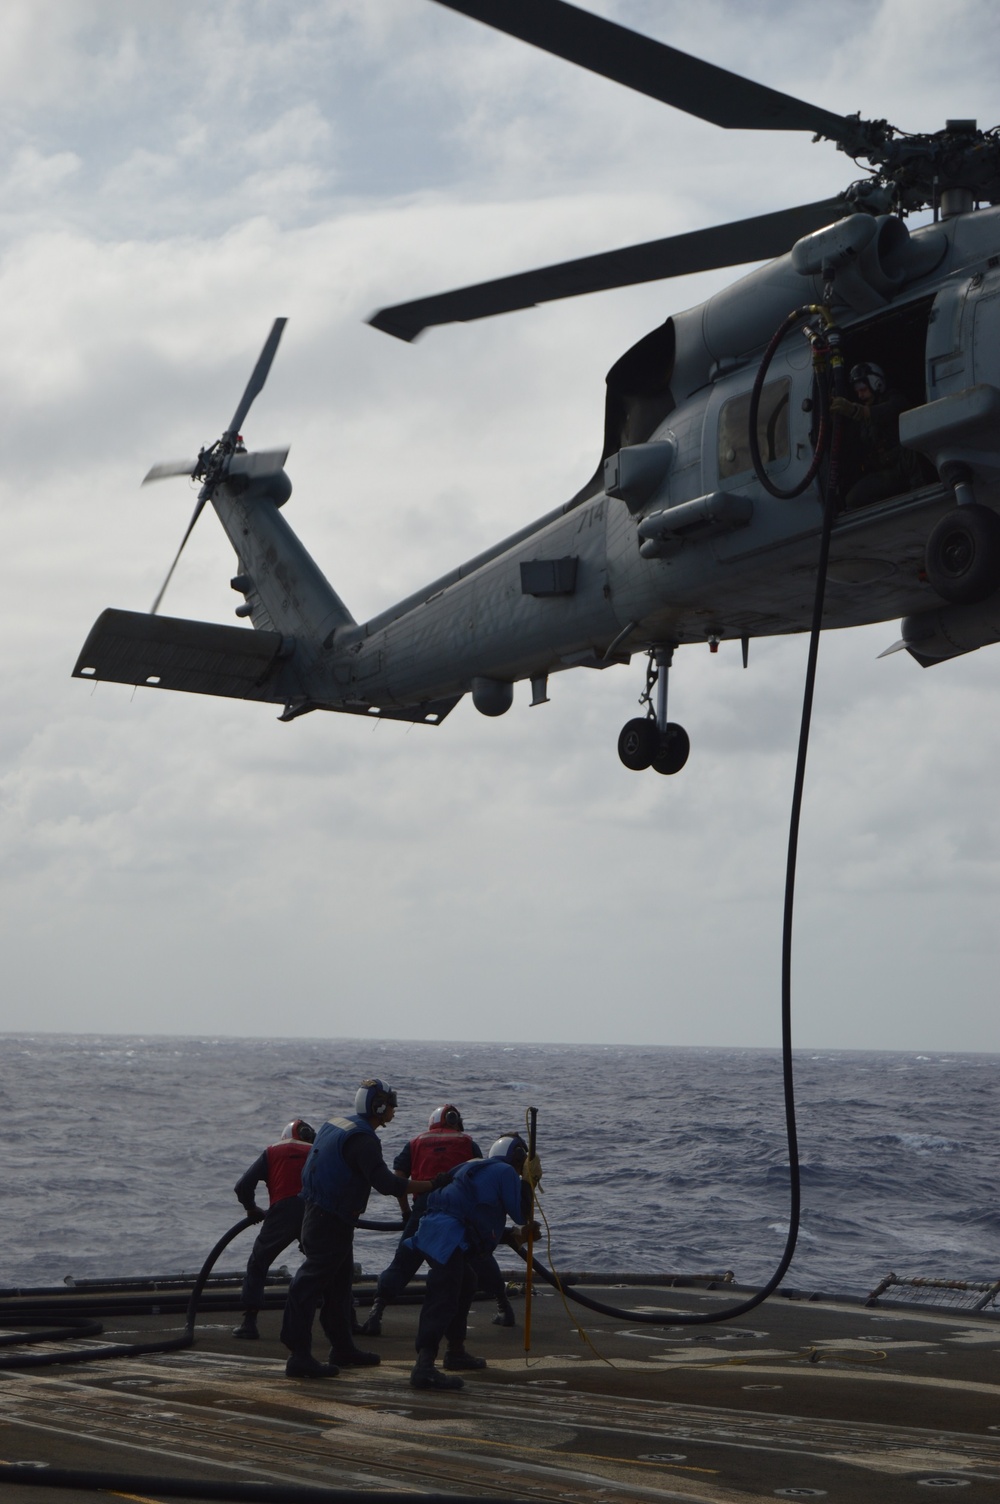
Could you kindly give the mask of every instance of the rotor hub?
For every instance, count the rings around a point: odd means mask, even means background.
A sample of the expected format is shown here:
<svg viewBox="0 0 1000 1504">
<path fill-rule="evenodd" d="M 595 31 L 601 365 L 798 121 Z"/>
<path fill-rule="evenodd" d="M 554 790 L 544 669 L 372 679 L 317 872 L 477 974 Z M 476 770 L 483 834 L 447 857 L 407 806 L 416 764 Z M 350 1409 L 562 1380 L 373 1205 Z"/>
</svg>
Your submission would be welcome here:
<svg viewBox="0 0 1000 1504">
<path fill-rule="evenodd" d="M 944 202 L 971 207 L 977 202 L 1000 203 L 1000 130 L 980 131 L 974 119 L 949 120 L 939 132 L 908 135 L 882 121 L 863 122 L 857 116 L 857 126 L 838 143 L 838 147 L 857 161 L 867 161 L 872 167 L 872 177 L 852 186 L 844 197 L 862 212 L 912 212 L 928 207 L 938 209 Z"/>
</svg>

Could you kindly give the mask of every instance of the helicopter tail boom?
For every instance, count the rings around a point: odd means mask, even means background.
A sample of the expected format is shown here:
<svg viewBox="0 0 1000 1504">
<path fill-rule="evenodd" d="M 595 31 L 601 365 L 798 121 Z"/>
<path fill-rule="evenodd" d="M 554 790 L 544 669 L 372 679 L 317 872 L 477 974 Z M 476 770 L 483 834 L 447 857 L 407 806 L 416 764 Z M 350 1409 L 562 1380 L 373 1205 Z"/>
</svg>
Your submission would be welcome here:
<svg viewBox="0 0 1000 1504">
<path fill-rule="evenodd" d="M 237 615 L 249 618 L 256 629 L 277 631 L 307 641 L 327 644 L 337 628 L 354 624 L 354 618 L 279 510 L 291 488 L 283 471 L 244 483 L 228 481 L 217 488 L 210 500 L 236 552 L 239 568 L 231 584 L 244 598 L 244 605 L 237 608 Z"/>
</svg>

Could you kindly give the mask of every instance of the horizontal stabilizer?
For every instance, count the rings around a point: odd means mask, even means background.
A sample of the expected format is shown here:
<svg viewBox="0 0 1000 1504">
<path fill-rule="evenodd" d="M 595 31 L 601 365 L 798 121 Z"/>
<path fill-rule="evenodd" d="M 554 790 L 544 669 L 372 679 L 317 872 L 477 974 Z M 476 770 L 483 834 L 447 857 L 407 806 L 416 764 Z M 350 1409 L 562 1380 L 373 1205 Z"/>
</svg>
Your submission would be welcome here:
<svg viewBox="0 0 1000 1504">
<path fill-rule="evenodd" d="M 111 609 L 101 614 L 91 631 L 73 671 L 73 677 L 251 700 L 282 702 L 288 700 L 290 687 L 281 671 L 291 641 L 280 633 Z"/>
<path fill-rule="evenodd" d="M 316 710 L 430 725 L 439 725 L 462 698 L 460 694 L 410 705 L 328 702 L 311 698 L 290 660 L 295 641 L 279 633 L 112 609 L 104 611 L 93 626 L 72 673 L 78 678 L 280 704 L 285 707 L 279 719 L 289 721 Z"/>
</svg>

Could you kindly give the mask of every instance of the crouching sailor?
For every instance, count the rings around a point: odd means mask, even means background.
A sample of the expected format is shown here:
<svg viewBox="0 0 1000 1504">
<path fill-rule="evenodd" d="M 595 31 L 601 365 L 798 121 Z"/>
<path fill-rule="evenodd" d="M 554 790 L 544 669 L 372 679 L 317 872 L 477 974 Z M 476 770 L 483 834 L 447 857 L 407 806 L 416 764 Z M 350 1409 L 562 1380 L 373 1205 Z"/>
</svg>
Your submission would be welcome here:
<svg viewBox="0 0 1000 1504">
<path fill-rule="evenodd" d="M 415 1389 L 461 1389 L 463 1381 L 453 1373 L 441 1373 L 435 1362 L 442 1337 L 447 1345 L 442 1367 L 447 1370 L 478 1370 L 486 1367 L 485 1359 L 471 1355 L 465 1348 L 468 1313 L 477 1283 L 474 1260 L 492 1252 L 502 1239 L 518 1246 L 539 1229 L 529 1222 L 532 1190 L 520 1176 L 527 1157 L 527 1146 L 518 1133 L 497 1139 L 485 1160 L 470 1160 L 450 1172 L 450 1182 L 430 1194 L 426 1210 L 411 1241 L 430 1266 L 416 1340 L 417 1360 L 409 1381 Z M 507 1216 L 516 1225 L 504 1236 Z"/>
<path fill-rule="evenodd" d="M 379 1355 L 355 1348 L 351 1327 L 354 1228 L 366 1208 L 371 1190 L 396 1198 L 403 1184 L 385 1165 L 376 1132 L 392 1121 L 397 1103 L 396 1093 L 378 1079 L 367 1079 L 357 1091 L 354 1115 L 331 1119 L 321 1127 L 307 1159 L 302 1178 L 302 1195 L 305 1201 L 301 1240 L 305 1259 L 289 1286 L 280 1338 L 290 1352 L 285 1371 L 289 1378 L 323 1378 L 336 1376 L 341 1366 L 363 1366 L 380 1363 Z M 328 1363 L 321 1363 L 311 1355 L 311 1329 L 317 1305 L 320 1309 L 320 1323 L 331 1345 Z M 407 1192 L 417 1195 L 430 1189 L 429 1181 L 406 1181 Z"/>
<path fill-rule="evenodd" d="M 427 1130 L 408 1142 L 393 1162 L 394 1171 L 403 1179 L 413 1177 L 443 1184 L 448 1171 L 469 1160 L 482 1158 L 482 1150 L 472 1137 L 466 1133 L 460 1111 L 452 1104 L 444 1104 L 431 1114 Z M 406 1223 L 392 1262 L 380 1274 L 369 1317 L 362 1330 L 369 1336 L 381 1336 L 384 1312 L 387 1305 L 400 1299 L 404 1290 L 423 1262 L 423 1255 L 413 1242 L 419 1222 L 426 1208 L 427 1196 L 414 1199 L 412 1210 L 405 1206 Z M 481 1289 L 496 1299 L 498 1313 L 492 1320 L 498 1325 L 515 1326 L 515 1315 L 507 1296 L 503 1276 L 491 1253 L 479 1260 L 476 1271 Z"/>
</svg>

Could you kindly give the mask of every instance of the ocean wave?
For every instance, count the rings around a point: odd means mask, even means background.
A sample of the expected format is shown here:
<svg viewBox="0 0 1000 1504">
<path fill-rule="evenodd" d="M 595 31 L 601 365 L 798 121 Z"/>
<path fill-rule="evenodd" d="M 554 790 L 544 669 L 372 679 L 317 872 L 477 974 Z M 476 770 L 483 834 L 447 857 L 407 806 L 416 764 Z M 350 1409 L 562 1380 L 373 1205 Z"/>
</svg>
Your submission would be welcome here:
<svg viewBox="0 0 1000 1504">
<path fill-rule="evenodd" d="M 887 1139 L 901 1143 L 905 1147 L 921 1153 L 929 1152 L 936 1149 L 942 1149 L 949 1152 L 956 1151 L 961 1146 L 955 1141 L 940 1134 L 912 1132 L 889 1133 Z"/>
<path fill-rule="evenodd" d="M 53 1283 L 65 1276 L 161 1274 L 198 1267 L 206 1251 L 241 1214 L 231 1187 L 293 1115 L 318 1122 L 351 1107 L 357 1082 L 374 1073 L 390 1080 L 401 1095 L 396 1119 L 382 1136 L 388 1162 L 442 1101 L 457 1102 L 470 1132 L 484 1148 L 537 1104 L 545 1207 L 558 1266 L 576 1270 L 732 1268 L 747 1283 L 769 1277 L 787 1227 L 789 1186 L 778 1052 L 388 1042 L 8 1036 L 0 1056 L 0 1091 L 9 1148 L 0 1239 L 0 1284 Z M 992 1057 L 823 1052 L 796 1068 L 802 1164 L 803 1227 L 788 1283 L 865 1294 L 889 1268 L 907 1265 L 955 1279 L 995 1265 L 1000 1213 L 993 1205 L 993 1170 L 1000 1147 L 1000 1074 Z M 364 1268 L 378 1271 L 391 1257 L 392 1237 L 365 1233 L 357 1241 Z M 374 1196 L 371 1215 L 394 1217 L 395 1207 Z M 238 1267 L 250 1248 L 247 1238 L 232 1249 L 231 1267 Z"/>
</svg>

